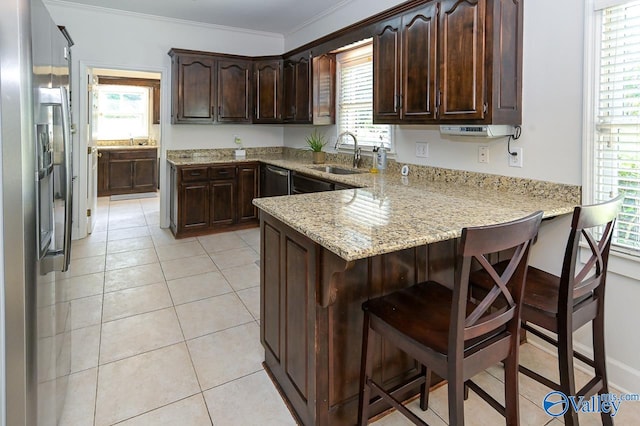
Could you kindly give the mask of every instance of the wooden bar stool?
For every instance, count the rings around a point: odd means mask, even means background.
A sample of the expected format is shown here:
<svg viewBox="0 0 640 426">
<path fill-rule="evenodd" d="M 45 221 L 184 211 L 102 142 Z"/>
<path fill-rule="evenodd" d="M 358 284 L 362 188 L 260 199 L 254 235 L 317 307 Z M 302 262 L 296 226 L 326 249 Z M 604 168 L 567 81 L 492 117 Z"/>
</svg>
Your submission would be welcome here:
<svg viewBox="0 0 640 426">
<path fill-rule="evenodd" d="M 517 425 L 519 419 L 517 381 L 521 296 L 528 260 L 529 250 L 542 218 L 542 211 L 525 218 L 503 224 L 463 229 L 456 268 L 455 286 L 453 290 L 433 281 L 424 282 L 363 303 L 364 320 L 358 425 L 368 424 L 369 406 L 381 397 L 416 424 L 426 424 L 394 397 L 394 392 L 385 390 L 373 379 L 374 345 L 369 343 L 376 333 L 418 361 L 424 367 L 421 379 L 421 409 L 427 409 L 430 376 L 432 371 L 448 380 L 449 410 L 450 425 L 463 425 L 465 382 L 476 374 L 497 363 L 504 360 L 506 365 L 505 396 L 506 403 L 501 412 L 506 417 L 508 425 Z M 492 289 L 483 300 L 476 303 L 468 302 L 469 273 L 477 261 L 495 281 Z M 484 254 L 513 249 L 514 255 L 503 273 L 497 274 Z M 489 309 L 498 300 L 502 300 L 502 308 L 497 310 Z M 376 398 L 370 399 L 372 391 Z"/>
<path fill-rule="evenodd" d="M 561 392 L 568 396 L 584 396 L 588 398 L 596 394 L 608 393 L 604 336 L 604 300 L 607 265 L 616 217 L 623 200 L 623 195 L 598 205 L 578 206 L 574 210 L 560 277 L 530 266 L 527 271 L 522 312 L 522 328 L 555 346 L 558 351 L 560 385 L 523 366 L 519 366 L 519 371 L 550 388 Z M 573 332 L 590 322 L 592 323 L 593 359 L 573 350 Z M 576 391 L 573 356 L 594 368 L 594 377 L 581 389 Z M 473 292 L 478 286 L 486 292 L 492 286 L 489 278 L 483 271 L 471 273 Z M 563 407 L 565 426 L 578 425 L 578 414 L 570 407 Z M 584 236 L 585 248 L 590 251 L 590 258 L 583 264 L 579 259 L 580 238 Z M 602 424 L 613 425 L 612 417 L 601 412 Z M 596 228 L 602 229 L 601 239 L 597 242 L 591 233 Z M 557 334 L 555 339 L 535 328 L 531 324 Z M 495 266 L 498 271 L 504 270 L 507 262 L 501 262 Z"/>
</svg>

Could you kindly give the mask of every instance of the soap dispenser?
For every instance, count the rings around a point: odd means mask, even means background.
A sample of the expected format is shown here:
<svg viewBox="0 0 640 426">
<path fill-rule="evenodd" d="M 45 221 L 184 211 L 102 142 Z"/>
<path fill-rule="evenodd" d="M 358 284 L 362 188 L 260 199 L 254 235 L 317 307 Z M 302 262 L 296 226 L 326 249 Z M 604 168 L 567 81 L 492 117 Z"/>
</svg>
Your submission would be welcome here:
<svg viewBox="0 0 640 426">
<path fill-rule="evenodd" d="M 377 150 L 377 156 L 376 154 L 377 160 L 377 169 L 381 170 L 385 170 L 387 166 L 387 151 L 383 144 L 381 143 Z"/>
</svg>

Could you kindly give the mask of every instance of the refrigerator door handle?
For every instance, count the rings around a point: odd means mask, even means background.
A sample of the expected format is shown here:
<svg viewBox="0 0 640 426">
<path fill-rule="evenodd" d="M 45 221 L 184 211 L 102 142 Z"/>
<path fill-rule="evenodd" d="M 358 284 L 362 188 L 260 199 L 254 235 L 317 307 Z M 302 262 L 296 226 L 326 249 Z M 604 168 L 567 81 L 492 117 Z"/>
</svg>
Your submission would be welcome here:
<svg viewBox="0 0 640 426">
<path fill-rule="evenodd" d="M 64 228 L 63 263 L 61 272 L 67 272 L 70 264 L 71 248 L 72 220 L 72 204 L 73 182 L 72 157 L 72 147 L 69 102 L 67 88 L 63 86 L 58 89 L 60 89 L 61 99 L 63 138 L 65 161 L 65 211 Z"/>
<path fill-rule="evenodd" d="M 67 272 L 69 267 L 71 254 L 70 252 L 72 227 L 72 193 L 73 189 L 71 141 L 70 120 L 68 93 L 66 87 L 61 87 L 56 89 L 40 89 L 40 102 L 45 105 L 59 106 L 61 110 L 62 131 L 64 151 L 64 202 L 65 210 L 64 214 L 63 239 L 63 247 L 60 249 L 49 250 L 41 260 L 41 266 L 40 271 L 42 275 L 54 271 Z"/>
</svg>

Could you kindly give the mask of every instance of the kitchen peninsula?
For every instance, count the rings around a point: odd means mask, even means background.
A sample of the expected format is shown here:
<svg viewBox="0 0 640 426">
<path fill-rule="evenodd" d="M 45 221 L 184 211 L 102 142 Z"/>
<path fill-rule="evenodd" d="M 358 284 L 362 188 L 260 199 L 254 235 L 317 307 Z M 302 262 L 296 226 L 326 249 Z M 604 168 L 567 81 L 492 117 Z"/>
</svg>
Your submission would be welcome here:
<svg viewBox="0 0 640 426">
<path fill-rule="evenodd" d="M 537 210 L 544 210 L 546 218 L 569 213 L 580 200 L 579 188 L 575 187 L 449 170 L 424 168 L 407 179 L 390 170 L 385 174 L 358 174 L 338 177 L 342 182 L 365 187 L 339 191 L 257 199 L 253 202 L 260 210 L 261 238 L 261 337 L 265 352 L 265 365 L 302 424 L 332 425 L 355 424 L 357 412 L 363 301 L 427 279 L 435 279 L 448 285 L 453 285 L 457 242 L 463 227 L 485 225 L 519 218 Z M 394 387 L 417 373 L 415 362 L 396 350 L 377 341 L 378 363 L 376 372 L 385 386 Z M 401 391 L 401 399 L 417 393 L 415 386 Z M 287 167 L 287 161 L 275 161 L 280 167 Z M 374 408 L 378 413 L 387 408 L 379 405 Z"/>
<path fill-rule="evenodd" d="M 428 279 L 434 279 L 449 285 L 453 285 L 457 242 L 463 227 L 485 225 L 519 218 L 537 210 L 544 210 L 545 219 L 568 213 L 580 202 L 580 188 L 576 186 L 439 168 L 412 166 L 409 177 L 400 176 L 400 165 L 391 160 L 386 173 L 372 174 L 365 169 L 352 174 L 330 174 L 311 164 L 311 152 L 289 148 L 247 149 L 247 158 L 233 159 L 232 150 L 203 150 L 167 152 L 171 169 L 238 167 L 246 163 L 267 164 L 355 188 L 333 191 L 254 199 L 253 203 L 260 212 L 261 254 L 261 340 L 265 350 L 265 366 L 301 423 L 308 425 L 340 425 L 356 423 L 362 325 L 362 301 Z M 416 374 L 415 362 L 397 351 L 378 342 L 379 373 L 385 386 L 393 386 Z M 328 154 L 328 163 L 344 165 L 351 159 L 346 155 Z M 405 389 L 404 398 L 416 393 L 416 387 Z M 379 405 L 371 408 L 379 412 L 386 408 Z"/>
</svg>

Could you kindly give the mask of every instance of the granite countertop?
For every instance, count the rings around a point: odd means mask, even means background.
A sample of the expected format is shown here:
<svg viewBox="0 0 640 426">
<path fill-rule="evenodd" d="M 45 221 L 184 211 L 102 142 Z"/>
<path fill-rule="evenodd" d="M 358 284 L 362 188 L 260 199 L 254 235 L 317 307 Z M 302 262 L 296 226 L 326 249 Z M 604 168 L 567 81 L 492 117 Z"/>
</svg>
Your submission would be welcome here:
<svg viewBox="0 0 640 426">
<path fill-rule="evenodd" d="M 546 218 L 571 212 L 575 204 L 556 200 L 518 195 L 486 189 L 432 182 L 402 183 L 401 179 L 379 175 L 372 178 L 372 187 L 301 195 L 254 199 L 254 205 L 346 260 L 350 261 L 459 237 L 463 227 L 487 225 L 516 219 L 542 209 Z"/>
<path fill-rule="evenodd" d="M 123 150 L 144 149 L 157 149 L 158 147 L 159 146 L 151 145 L 111 145 L 109 146 L 97 146 L 98 151 L 99 150 Z"/>
<path fill-rule="evenodd" d="M 367 172 L 348 175 L 336 175 L 313 169 L 314 165 L 307 159 L 275 154 L 263 154 L 240 159 L 227 155 L 195 156 L 187 158 L 169 158 L 169 163 L 180 166 L 212 164 L 242 161 L 258 161 L 353 186 L 359 188 L 335 191 L 255 199 L 254 205 L 347 261 L 351 261 L 459 237 L 463 227 L 487 225 L 517 219 L 539 210 L 544 211 L 544 218 L 570 213 L 580 201 L 575 199 L 576 187 L 547 182 L 435 169 L 438 174 L 450 173 L 446 181 L 436 181 L 417 166 L 411 166 L 412 170 L 408 177 L 403 177 L 395 170 L 374 174 Z"/>
</svg>

